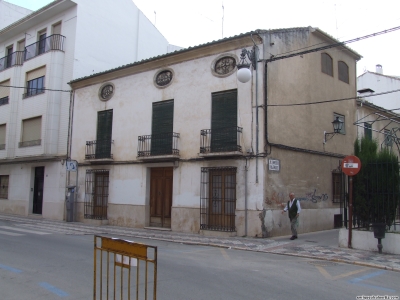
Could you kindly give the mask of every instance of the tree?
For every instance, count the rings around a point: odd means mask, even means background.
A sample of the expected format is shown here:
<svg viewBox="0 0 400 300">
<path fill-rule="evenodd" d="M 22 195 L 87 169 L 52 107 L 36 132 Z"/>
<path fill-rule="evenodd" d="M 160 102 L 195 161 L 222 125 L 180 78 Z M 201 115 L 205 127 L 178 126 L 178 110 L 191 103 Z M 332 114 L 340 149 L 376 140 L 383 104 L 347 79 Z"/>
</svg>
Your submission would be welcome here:
<svg viewBox="0 0 400 300">
<path fill-rule="evenodd" d="M 396 215 L 396 209 L 399 204 L 400 194 L 400 183 L 399 164 L 396 156 L 387 149 L 384 149 L 378 152 L 378 145 L 377 141 L 364 137 L 360 140 L 356 140 L 354 146 L 354 153 L 360 159 L 362 166 L 359 173 L 354 177 L 353 192 L 354 205 L 353 209 L 354 221 L 359 227 L 364 227 L 369 229 L 372 224 L 383 223 L 390 228 L 394 222 Z"/>
</svg>

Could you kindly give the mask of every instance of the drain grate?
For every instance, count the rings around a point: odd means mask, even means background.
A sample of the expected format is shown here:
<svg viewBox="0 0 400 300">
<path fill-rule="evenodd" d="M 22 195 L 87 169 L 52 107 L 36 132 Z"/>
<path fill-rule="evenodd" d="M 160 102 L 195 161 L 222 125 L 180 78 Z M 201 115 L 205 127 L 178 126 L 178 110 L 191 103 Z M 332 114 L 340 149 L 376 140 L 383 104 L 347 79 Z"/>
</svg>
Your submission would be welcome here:
<svg viewBox="0 0 400 300">
<path fill-rule="evenodd" d="M 317 243 L 317 241 L 307 240 L 306 241 L 306 242 Z"/>
</svg>

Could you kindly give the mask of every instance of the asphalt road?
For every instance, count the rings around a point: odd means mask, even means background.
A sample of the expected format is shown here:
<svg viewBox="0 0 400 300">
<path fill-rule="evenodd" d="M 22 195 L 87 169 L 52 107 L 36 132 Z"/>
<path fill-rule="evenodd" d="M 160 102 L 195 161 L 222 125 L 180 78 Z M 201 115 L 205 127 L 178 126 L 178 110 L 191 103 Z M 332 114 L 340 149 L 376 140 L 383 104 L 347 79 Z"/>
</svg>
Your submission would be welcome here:
<svg viewBox="0 0 400 300">
<path fill-rule="evenodd" d="M 135 239 L 136 242 L 157 246 L 158 252 L 157 279 L 157 299 L 185 300 L 194 299 L 227 299 L 231 300 L 254 299 L 353 299 L 362 295 L 392 295 L 400 296 L 400 273 L 359 266 L 308 259 L 290 256 L 182 244 L 144 239 Z M 28 224 L 0 221 L 0 300 L 61 299 L 93 299 L 93 235 L 70 235 L 57 231 L 30 229 Z M 326 243 L 336 242 L 326 235 Z M 313 242 L 312 235 L 303 237 Z"/>
</svg>

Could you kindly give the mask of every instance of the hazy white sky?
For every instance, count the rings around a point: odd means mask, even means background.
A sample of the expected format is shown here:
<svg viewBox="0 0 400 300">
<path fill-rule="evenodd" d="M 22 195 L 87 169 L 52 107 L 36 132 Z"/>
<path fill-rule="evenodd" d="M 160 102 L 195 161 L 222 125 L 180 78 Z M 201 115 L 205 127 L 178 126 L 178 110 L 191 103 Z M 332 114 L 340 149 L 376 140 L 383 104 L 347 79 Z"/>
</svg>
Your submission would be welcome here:
<svg viewBox="0 0 400 300">
<path fill-rule="evenodd" d="M 384 30 L 400 26 L 400 0 L 394 0 L 293 0 L 279 1 L 257 0 L 200 0 L 134 0 L 134 2 L 167 39 L 172 44 L 184 47 L 192 46 L 258 29 L 270 29 L 311 26 L 319 28 L 341 41 L 345 41 Z M 349 44 L 347 45 L 364 57 L 358 63 L 358 75 L 362 74 L 364 70 L 375 71 L 375 64 L 382 64 L 384 74 L 400 76 L 400 61 L 399 57 L 400 41 L 400 29 L 380 36 Z M 32 10 L 36 10 L 51 2 L 51 0 L 4 0 L 6 1 Z M 95 4 L 98 0 L 91 0 Z"/>
</svg>

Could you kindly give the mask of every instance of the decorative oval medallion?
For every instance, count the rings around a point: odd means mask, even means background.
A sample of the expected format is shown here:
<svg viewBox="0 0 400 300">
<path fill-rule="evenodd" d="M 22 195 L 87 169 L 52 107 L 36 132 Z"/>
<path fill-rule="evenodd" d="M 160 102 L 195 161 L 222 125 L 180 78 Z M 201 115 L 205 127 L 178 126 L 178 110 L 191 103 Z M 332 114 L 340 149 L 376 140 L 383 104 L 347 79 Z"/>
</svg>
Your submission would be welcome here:
<svg viewBox="0 0 400 300">
<path fill-rule="evenodd" d="M 111 99 L 114 94 L 115 88 L 114 84 L 110 83 L 105 83 L 100 87 L 98 97 L 99 95 L 99 99 L 103 101 L 107 101 Z"/>
<path fill-rule="evenodd" d="M 155 84 L 160 87 L 164 87 L 170 84 L 172 80 L 173 76 L 173 72 L 170 70 L 163 70 L 156 75 L 155 80 Z"/>
<path fill-rule="evenodd" d="M 229 56 L 224 56 L 216 61 L 214 69 L 215 72 L 220 75 L 225 75 L 229 74 L 235 69 L 236 65 L 236 61 L 233 57 Z"/>
</svg>

